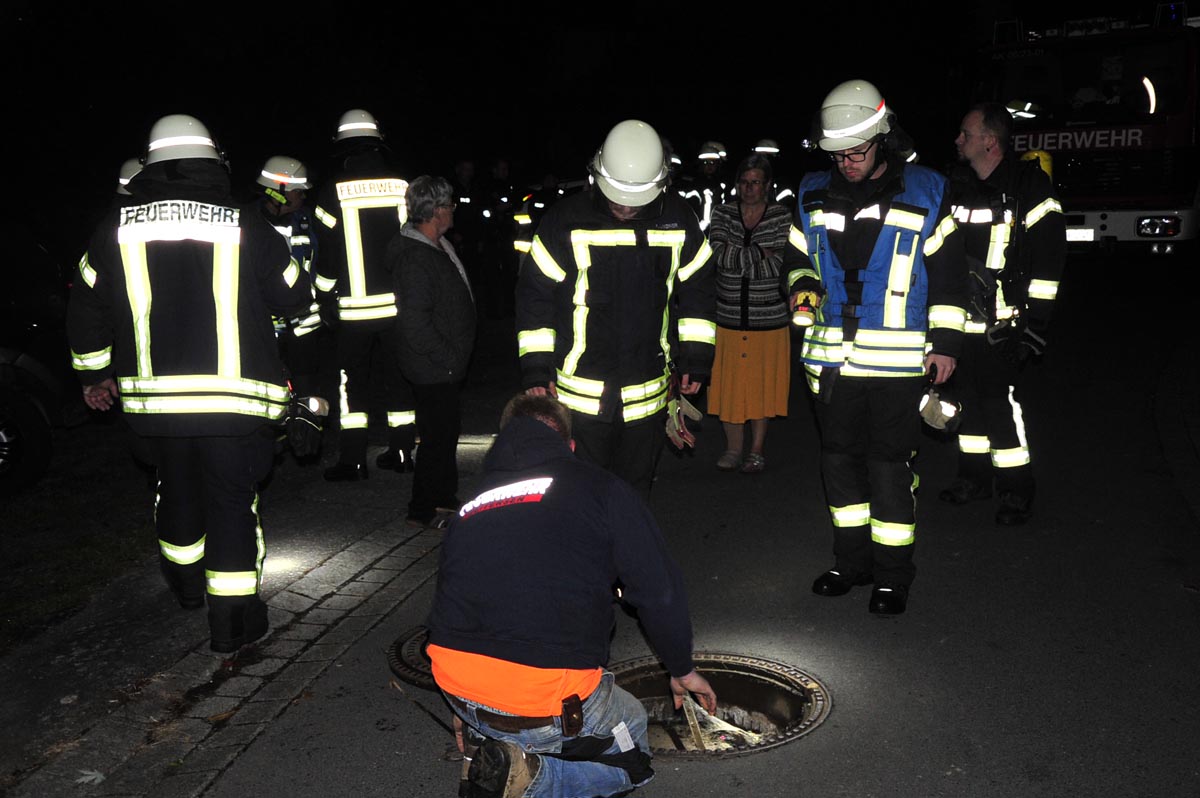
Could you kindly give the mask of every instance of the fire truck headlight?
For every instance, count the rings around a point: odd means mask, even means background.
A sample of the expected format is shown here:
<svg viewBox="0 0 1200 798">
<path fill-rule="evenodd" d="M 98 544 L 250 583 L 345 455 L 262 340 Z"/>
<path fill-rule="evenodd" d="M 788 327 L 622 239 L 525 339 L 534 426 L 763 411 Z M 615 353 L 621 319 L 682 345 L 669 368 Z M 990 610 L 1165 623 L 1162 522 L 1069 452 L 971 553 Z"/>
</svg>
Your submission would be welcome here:
<svg viewBox="0 0 1200 798">
<path fill-rule="evenodd" d="M 1138 237 L 1162 238 L 1173 237 L 1180 235 L 1182 224 L 1181 216 L 1153 216 L 1151 217 L 1138 217 L 1136 228 Z"/>
</svg>

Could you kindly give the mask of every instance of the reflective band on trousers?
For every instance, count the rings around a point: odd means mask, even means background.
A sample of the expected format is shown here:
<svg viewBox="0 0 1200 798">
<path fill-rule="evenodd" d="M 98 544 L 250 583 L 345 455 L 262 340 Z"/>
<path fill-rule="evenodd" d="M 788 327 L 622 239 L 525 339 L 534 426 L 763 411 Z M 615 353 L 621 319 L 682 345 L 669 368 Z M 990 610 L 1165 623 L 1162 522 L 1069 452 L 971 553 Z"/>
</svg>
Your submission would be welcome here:
<svg viewBox="0 0 1200 798">
<path fill-rule="evenodd" d="M 164 558 L 173 563 L 181 565 L 193 564 L 199 561 L 204 557 L 205 549 L 205 535 L 201 537 L 196 543 L 185 546 L 172 544 L 160 539 L 158 542 L 160 550 Z"/>
<path fill-rule="evenodd" d="M 864 526 L 870 521 L 870 507 L 868 503 L 863 503 L 839 507 L 831 506 L 829 508 L 834 526 L 843 528 L 850 527 Z"/>
<path fill-rule="evenodd" d="M 870 522 L 871 530 L 871 537 L 873 542 L 888 546 L 903 546 L 912 544 L 915 539 L 915 524 L 906 524 L 882 521 L 872 518 Z"/>
<path fill-rule="evenodd" d="M 233 572 L 226 572 L 206 571 L 207 587 L 208 593 L 219 596 L 238 596 L 253 595 L 258 592 L 259 577 L 255 571 Z"/>
</svg>

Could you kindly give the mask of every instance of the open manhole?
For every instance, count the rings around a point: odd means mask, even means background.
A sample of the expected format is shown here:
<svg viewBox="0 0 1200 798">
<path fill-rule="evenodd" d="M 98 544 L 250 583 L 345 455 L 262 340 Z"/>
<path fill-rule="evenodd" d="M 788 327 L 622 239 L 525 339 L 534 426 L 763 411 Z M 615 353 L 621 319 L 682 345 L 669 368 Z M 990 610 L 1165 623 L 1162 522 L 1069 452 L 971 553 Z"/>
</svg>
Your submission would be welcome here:
<svg viewBox="0 0 1200 798">
<path fill-rule="evenodd" d="M 698 652 L 693 655 L 696 668 L 709 681 L 718 697 L 717 713 L 710 715 L 690 699 L 682 711 L 675 710 L 667 686 L 670 677 L 655 656 L 617 662 L 608 667 L 619 685 L 643 702 L 649 719 L 648 740 L 655 755 L 694 758 L 740 756 L 763 751 L 793 741 L 810 732 L 826 719 L 832 707 L 828 691 L 817 679 L 795 667 L 770 660 L 731 653 Z M 420 625 L 399 635 L 388 650 L 389 665 L 397 677 L 419 688 L 437 691 L 427 653 L 428 631 Z"/>
</svg>

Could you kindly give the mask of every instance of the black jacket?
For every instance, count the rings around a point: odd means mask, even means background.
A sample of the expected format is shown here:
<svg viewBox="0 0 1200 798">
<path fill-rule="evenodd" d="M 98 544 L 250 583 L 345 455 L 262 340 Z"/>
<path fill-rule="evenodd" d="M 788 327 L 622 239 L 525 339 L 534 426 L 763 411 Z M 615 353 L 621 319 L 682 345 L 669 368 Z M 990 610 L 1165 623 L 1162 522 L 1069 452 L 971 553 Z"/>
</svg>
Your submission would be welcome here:
<svg viewBox="0 0 1200 798">
<path fill-rule="evenodd" d="M 428 243 L 424 238 L 415 238 L 401 231 L 389 244 L 386 261 L 392 277 L 398 315 L 396 321 L 396 353 L 402 373 L 413 384 L 422 385 L 460 382 L 465 375 L 474 345 L 476 330 L 476 311 L 469 289 L 456 265 L 445 251 Z"/>
<path fill-rule="evenodd" d="M 464 505 L 443 538 L 436 593 L 428 622 L 430 643 L 541 668 L 581 669 L 607 666 L 614 613 L 614 583 L 621 581 L 624 601 L 635 607 L 648 639 L 673 677 L 692 670 L 692 634 L 681 573 L 668 552 L 662 534 L 644 502 L 624 480 L 577 458 L 557 433 L 535 418 L 518 417 L 507 423 L 485 458 L 480 493 Z"/>
</svg>

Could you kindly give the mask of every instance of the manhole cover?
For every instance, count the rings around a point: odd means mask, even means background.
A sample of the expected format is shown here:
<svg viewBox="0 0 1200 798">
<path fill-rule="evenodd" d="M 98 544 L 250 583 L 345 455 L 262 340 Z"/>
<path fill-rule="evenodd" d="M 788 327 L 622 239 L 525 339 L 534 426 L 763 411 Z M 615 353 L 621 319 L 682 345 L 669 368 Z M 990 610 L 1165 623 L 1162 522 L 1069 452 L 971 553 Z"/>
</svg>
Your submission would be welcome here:
<svg viewBox="0 0 1200 798">
<path fill-rule="evenodd" d="M 417 626 L 406 631 L 396 638 L 388 650 L 388 662 L 394 674 L 402 680 L 420 688 L 432 691 L 438 691 L 431 670 L 431 662 L 425 650 L 428 640 L 428 629 L 423 626 Z"/>
<path fill-rule="evenodd" d="M 697 652 L 693 657 L 696 668 L 709 681 L 718 697 L 718 711 L 711 716 L 693 702 L 683 711 L 676 711 L 668 689 L 669 675 L 654 656 L 622 661 L 609 666 L 619 685 L 643 702 L 649 719 L 648 739 L 655 755 L 694 758 L 741 756 L 765 750 L 799 739 L 824 721 L 832 708 L 828 691 L 818 680 L 793 666 L 760 658 L 729 653 Z M 389 665 L 398 678 L 423 689 L 437 691 L 426 650 L 428 630 L 418 625 L 399 635 L 388 650 Z"/>
<path fill-rule="evenodd" d="M 618 684 L 639 699 L 646 708 L 649 720 L 648 739 L 655 755 L 693 758 L 739 756 L 766 750 L 795 740 L 811 731 L 827 718 L 831 708 L 831 698 L 825 687 L 813 677 L 790 665 L 754 657 L 728 653 L 698 652 L 693 655 L 696 668 L 711 684 L 718 698 L 717 712 L 711 717 L 695 704 L 687 711 L 676 711 L 667 688 L 669 676 L 656 657 L 648 657 L 615 663 L 610 668 Z"/>
</svg>

